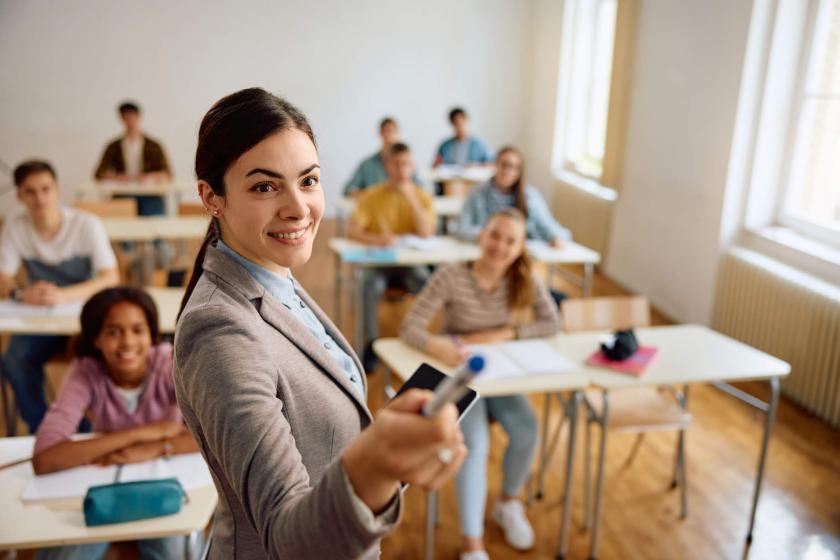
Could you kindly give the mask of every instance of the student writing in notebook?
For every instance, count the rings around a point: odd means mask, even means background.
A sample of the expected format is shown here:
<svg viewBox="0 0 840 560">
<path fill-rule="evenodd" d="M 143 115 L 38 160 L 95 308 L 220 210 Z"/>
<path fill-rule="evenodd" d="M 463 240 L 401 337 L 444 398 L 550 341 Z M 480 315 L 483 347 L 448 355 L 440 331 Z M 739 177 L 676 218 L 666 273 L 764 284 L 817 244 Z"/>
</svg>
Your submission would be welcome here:
<svg viewBox="0 0 840 560">
<path fill-rule="evenodd" d="M 464 344 L 493 343 L 507 340 L 550 336 L 560 329 L 558 312 L 545 287 L 533 274 L 524 247 L 526 223 L 521 213 L 513 207 L 494 213 L 477 239 L 483 253 L 475 262 L 453 264 L 441 267 L 429 280 L 402 325 L 401 338 L 407 343 L 432 355 L 451 366 L 461 363 L 467 355 Z M 462 560 L 484 560 L 488 558 L 483 542 L 484 509 L 487 495 L 486 470 L 489 442 L 488 417 L 498 420 L 508 434 L 510 442 L 504 456 L 502 494 L 495 504 L 492 515 L 502 528 L 507 542 L 519 551 L 533 547 L 534 535 L 518 497 L 527 478 L 537 445 L 537 424 L 528 400 L 524 395 L 482 398 L 463 419 L 461 425 L 469 453 L 456 479 L 463 545 Z M 442 308 L 444 321 L 441 335 L 429 334 L 428 327 L 434 315 Z"/>
<path fill-rule="evenodd" d="M 518 149 L 509 146 L 501 149 L 497 154 L 494 175 L 490 180 L 474 187 L 464 203 L 458 227 L 458 235 L 469 242 L 477 238 L 490 216 L 504 208 L 515 207 L 527 218 L 527 238 L 546 241 L 555 247 L 559 248 L 572 238 L 571 232 L 559 224 L 552 215 L 545 200 L 536 188 L 526 184 L 524 172 L 524 158 Z"/>
<path fill-rule="evenodd" d="M 198 448 L 183 422 L 176 400 L 174 387 L 172 345 L 160 342 L 157 308 L 150 296 L 138 288 L 119 287 L 102 290 L 85 303 L 81 316 L 82 332 L 76 344 L 76 358 L 54 404 L 50 408 L 36 435 L 33 464 L 36 475 L 89 464 L 119 464 L 140 462 L 181 453 L 197 452 Z M 108 547 L 106 542 L 41 550 L 38 558 L 94 559 L 103 557 Z M 177 558 L 183 543 L 182 537 L 141 541 L 138 545 L 141 559 Z M 87 412 L 99 437 L 76 441 L 70 440 L 80 420 Z"/>
</svg>

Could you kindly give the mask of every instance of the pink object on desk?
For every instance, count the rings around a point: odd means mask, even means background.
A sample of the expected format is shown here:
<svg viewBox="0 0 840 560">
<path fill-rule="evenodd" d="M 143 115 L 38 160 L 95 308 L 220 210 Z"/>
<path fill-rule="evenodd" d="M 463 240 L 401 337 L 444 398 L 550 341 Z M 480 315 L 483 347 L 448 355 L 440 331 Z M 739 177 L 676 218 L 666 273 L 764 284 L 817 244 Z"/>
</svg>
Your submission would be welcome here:
<svg viewBox="0 0 840 560">
<path fill-rule="evenodd" d="M 585 363 L 592 366 L 601 367 L 628 374 L 640 377 L 651 363 L 657 354 L 658 348 L 647 346 L 641 346 L 634 354 L 622 361 L 613 361 L 606 357 L 600 349 L 590 356 Z"/>
</svg>

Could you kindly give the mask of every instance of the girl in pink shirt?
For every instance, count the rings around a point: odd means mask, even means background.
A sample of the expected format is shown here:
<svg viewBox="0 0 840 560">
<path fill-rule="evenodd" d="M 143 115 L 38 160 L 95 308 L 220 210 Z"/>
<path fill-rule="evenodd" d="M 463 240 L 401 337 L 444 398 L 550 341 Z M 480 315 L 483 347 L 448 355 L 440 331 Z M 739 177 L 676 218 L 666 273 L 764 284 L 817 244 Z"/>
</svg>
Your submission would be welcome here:
<svg viewBox="0 0 840 560">
<path fill-rule="evenodd" d="M 173 368 L 172 345 L 160 342 L 157 310 L 151 297 L 140 289 L 124 287 L 101 290 L 85 303 L 81 313 L 81 334 L 76 347 L 76 356 L 67 379 L 37 432 L 32 466 L 37 475 L 89 464 L 107 465 L 140 462 L 167 455 L 199 451 L 197 445 L 183 423 L 176 400 L 172 374 Z M 38 558 L 94 558 L 103 556 L 109 543 L 41 550 Z M 169 558 L 166 549 L 176 548 L 177 543 L 167 543 L 173 539 L 157 539 L 139 542 L 140 558 Z M 86 412 L 99 436 L 78 441 L 70 439 Z"/>
</svg>

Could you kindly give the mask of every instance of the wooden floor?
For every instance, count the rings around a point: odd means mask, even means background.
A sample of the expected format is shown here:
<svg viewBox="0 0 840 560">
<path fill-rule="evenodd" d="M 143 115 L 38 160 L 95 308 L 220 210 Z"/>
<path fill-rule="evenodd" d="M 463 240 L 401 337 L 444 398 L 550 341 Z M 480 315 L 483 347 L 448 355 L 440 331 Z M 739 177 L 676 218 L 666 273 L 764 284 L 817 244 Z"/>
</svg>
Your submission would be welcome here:
<svg viewBox="0 0 840 560">
<path fill-rule="evenodd" d="M 749 559 L 840 558 L 840 434 L 782 397 L 771 444 L 764 487 L 751 548 L 744 546 L 764 415 L 709 386 L 698 385 L 691 388 L 689 408 L 695 418 L 687 434 L 689 517 L 680 521 L 678 494 L 669 488 L 675 448 L 675 434 L 649 434 L 631 467 L 622 467 L 635 436 L 609 435 L 599 558 L 607 559 Z M 538 539 L 534 550 L 519 554 L 505 545 L 500 530 L 489 520 L 486 525 L 486 539 L 491 559 L 554 559 L 559 538 L 563 453 L 557 453 L 546 481 L 546 499 L 527 509 Z M 407 490 L 405 513 L 400 527 L 383 541 L 383 559 L 421 559 L 424 551 L 425 494 L 415 488 Z M 334 262 L 325 245 L 335 224 L 324 222 L 311 262 L 294 274 L 328 313 L 333 314 Z M 460 541 L 454 486 L 451 482 L 441 492 L 440 523 L 436 531 L 435 559 L 457 559 Z M 591 534 L 582 528 L 582 438 L 578 438 L 569 559 L 587 559 Z M 501 460 L 507 436 L 494 424 L 488 478 L 490 485 L 489 505 L 497 494 L 501 479 Z M 383 305 L 380 315 L 383 336 L 393 336 L 409 301 Z M 601 275 L 596 275 L 593 295 L 626 294 L 622 288 Z M 375 411 L 381 404 L 382 372 L 370 376 L 370 406 Z M 760 383 L 740 386 L 761 397 L 767 389 Z M 346 305 L 344 332 L 352 336 L 352 318 Z M 542 397 L 531 398 L 537 415 L 542 415 Z M 654 323 L 666 323 L 668 319 L 654 312 Z M 567 292 L 576 296 L 576 288 L 569 286 Z M 560 415 L 555 408 L 553 421 Z"/>
</svg>

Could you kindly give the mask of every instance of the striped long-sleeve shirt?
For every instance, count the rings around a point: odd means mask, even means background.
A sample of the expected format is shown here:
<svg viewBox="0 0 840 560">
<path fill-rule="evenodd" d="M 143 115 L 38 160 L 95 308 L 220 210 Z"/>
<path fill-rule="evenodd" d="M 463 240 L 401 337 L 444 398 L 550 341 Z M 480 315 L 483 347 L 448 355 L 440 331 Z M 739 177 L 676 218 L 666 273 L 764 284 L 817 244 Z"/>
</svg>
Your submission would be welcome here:
<svg viewBox="0 0 840 560">
<path fill-rule="evenodd" d="M 428 330 L 429 324 L 437 311 L 443 307 L 444 322 L 441 332 L 458 335 L 511 326 L 513 319 L 508 303 L 508 282 L 501 282 L 489 293 L 479 286 L 473 276 L 469 262 L 442 266 L 428 281 L 402 325 L 400 335 L 406 343 L 419 349 L 424 350 L 431 336 Z M 543 283 L 535 276 L 534 285 L 533 321 L 516 327 L 517 338 L 530 338 L 550 336 L 560 329 L 560 320 L 557 308 Z"/>
</svg>

